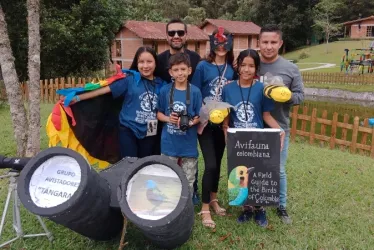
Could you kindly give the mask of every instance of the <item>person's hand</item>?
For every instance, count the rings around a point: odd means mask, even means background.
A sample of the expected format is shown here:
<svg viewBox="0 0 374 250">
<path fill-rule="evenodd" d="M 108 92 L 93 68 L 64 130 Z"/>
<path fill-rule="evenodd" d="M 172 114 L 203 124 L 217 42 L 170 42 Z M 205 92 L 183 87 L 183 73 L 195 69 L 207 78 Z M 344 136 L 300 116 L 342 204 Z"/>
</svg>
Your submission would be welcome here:
<svg viewBox="0 0 374 250">
<path fill-rule="evenodd" d="M 179 120 L 180 120 L 178 116 L 175 112 L 172 112 L 169 117 L 169 119 L 170 123 L 175 124 L 177 124 L 179 127 Z"/>
<path fill-rule="evenodd" d="M 74 98 L 70 101 L 71 102 L 67 105 L 70 106 L 80 101 L 80 100 L 79 96 L 74 96 Z M 60 96 L 59 100 L 60 99 L 63 103 L 65 101 L 66 97 L 64 96 Z"/>
</svg>

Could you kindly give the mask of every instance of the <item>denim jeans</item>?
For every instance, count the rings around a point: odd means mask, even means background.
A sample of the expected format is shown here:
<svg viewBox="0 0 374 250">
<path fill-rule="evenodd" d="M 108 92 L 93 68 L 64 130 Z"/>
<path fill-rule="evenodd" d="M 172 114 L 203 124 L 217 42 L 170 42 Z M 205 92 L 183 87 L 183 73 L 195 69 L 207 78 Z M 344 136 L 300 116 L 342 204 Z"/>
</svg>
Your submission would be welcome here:
<svg viewBox="0 0 374 250">
<path fill-rule="evenodd" d="M 123 158 L 126 157 L 136 157 L 141 158 L 152 155 L 153 149 L 156 143 L 156 136 L 152 136 L 146 137 L 142 139 L 138 139 L 135 135 L 131 129 L 123 126 L 120 126 L 119 131 L 119 138 L 121 155 Z"/>
<path fill-rule="evenodd" d="M 290 132 L 286 131 L 283 147 L 283 148 L 280 155 L 280 201 L 279 205 L 285 207 L 286 207 L 287 199 L 287 180 L 286 169 L 286 165 L 288 154 L 289 142 L 290 136 Z"/>
</svg>

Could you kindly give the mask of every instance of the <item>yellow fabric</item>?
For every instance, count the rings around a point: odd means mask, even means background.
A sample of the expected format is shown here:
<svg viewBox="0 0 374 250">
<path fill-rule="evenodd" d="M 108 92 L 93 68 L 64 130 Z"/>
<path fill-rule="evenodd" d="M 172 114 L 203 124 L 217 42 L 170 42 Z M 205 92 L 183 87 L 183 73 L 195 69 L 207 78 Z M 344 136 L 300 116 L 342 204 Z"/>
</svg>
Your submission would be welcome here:
<svg viewBox="0 0 374 250">
<path fill-rule="evenodd" d="M 59 131 L 55 128 L 52 122 L 52 114 L 50 114 L 47 121 L 46 128 L 47 135 L 49 139 L 49 147 L 60 146 L 71 149 L 81 154 L 85 158 L 86 158 L 90 165 L 95 165 L 101 169 L 107 168 L 110 164 L 110 163 L 95 158 L 90 155 L 84 148 L 76 138 L 74 134 L 69 125 L 65 112 L 60 105 L 61 123 L 61 130 Z"/>
</svg>

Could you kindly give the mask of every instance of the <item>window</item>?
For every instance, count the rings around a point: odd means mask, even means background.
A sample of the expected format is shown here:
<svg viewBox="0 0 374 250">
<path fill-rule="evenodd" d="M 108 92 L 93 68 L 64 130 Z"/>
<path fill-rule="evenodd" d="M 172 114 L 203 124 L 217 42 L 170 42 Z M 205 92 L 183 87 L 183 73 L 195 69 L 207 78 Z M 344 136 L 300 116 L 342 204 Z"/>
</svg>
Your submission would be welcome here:
<svg viewBox="0 0 374 250">
<path fill-rule="evenodd" d="M 252 37 L 250 34 L 248 37 L 248 45 L 247 43 L 248 48 L 251 48 L 252 46 Z"/>
<path fill-rule="evenodd" d="M 121 57 L 122 55 L 121 40 L 116 40 L 115 43 L 116 57 Z"/>
<path fill-rule="evenodd" d="M 158 43 L 155 41 L 153 41 L 152 43 L 152 47 L 155 51 L 157 55 L 158 53 Z"/>
<path fill-rule="evenodd" d="M 195 52 L 198 54 L 200 54 L 200 42 L 196 42 L 195 45 Z"/>
<path fill-rule="evenodd" d="M 367 26 L 367 30 L 366 37 L 374 37 L 374 26 Z"/>
</svg>

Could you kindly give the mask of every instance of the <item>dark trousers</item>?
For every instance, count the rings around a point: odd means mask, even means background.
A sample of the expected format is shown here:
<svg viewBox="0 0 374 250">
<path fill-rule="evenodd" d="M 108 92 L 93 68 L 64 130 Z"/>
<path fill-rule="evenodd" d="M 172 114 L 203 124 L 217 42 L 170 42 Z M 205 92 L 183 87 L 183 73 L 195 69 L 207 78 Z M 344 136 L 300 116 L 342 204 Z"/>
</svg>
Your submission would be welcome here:
<svg viewBox="0 0 374 250">
<path fill-rule="evenodd" d="M 152 136 L 146 137 L 142 139 L 138 139 L 135 135 L 132 130 L 126 127 L 122 126 L 120 126 L 119 133 L 120 145 L 120 149 L 122 158 L 127 157 L 135 157 L 142 158 L 148 156 L 153 155 L 153 149 L 155 145 L 156 141 L 156 136 Z"/>
<path fill-rule="evenodd" d="M 205 168 L 202 180 L 202 203 L 210 203 L 210 192 L 217 192 L 219 183 L 221 163 L 224 152 L 225 146 L 225 140 L 224 133 L 221 127 L 216 126 L 208 124 L 201 135 L 199 135 L 199 142 L 202 152 L 204 159 Z"/>
</svg>

